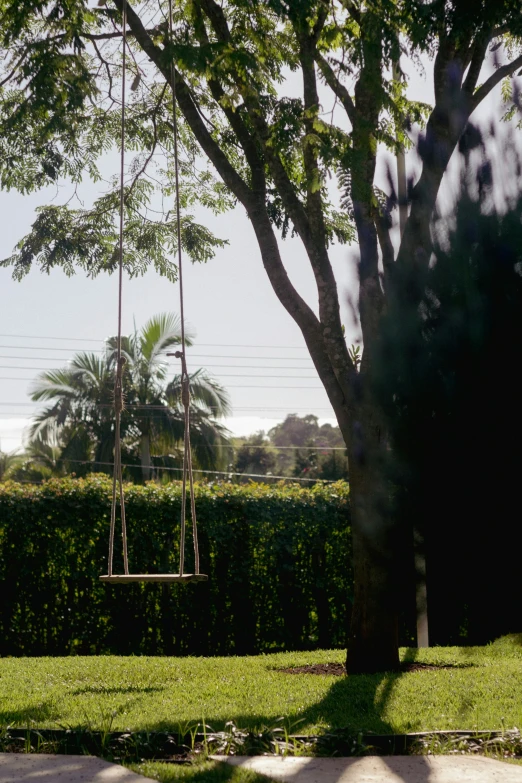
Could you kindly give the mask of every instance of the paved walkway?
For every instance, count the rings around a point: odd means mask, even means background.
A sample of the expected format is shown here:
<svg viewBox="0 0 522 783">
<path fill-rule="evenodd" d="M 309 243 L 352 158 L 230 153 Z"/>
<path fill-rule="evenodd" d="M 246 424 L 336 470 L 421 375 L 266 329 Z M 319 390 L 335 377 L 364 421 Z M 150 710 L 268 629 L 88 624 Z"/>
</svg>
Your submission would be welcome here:
<svg viewBox="0 0 522 783">
<path fill-rule="evenodd" d="M 505 763 L 481 757 L 463 756 L 411 756 L 348 758 L 260 757 L 227 757 L 228 763 L 251 769 L 286 783 L 522 783 L 522 766 Z"/>
<path fill-rule="evenodd" d="M 234 757 L 219 760 L 254 770 L 275 780 L 287 783 L 522 783 L 522 766 L 512 765 L 480 757 L 462 756 L 407 756 L 401 757 L 332 758 Z M 153 783 L 150 779 L 136 774 L 121 766 L 104 761 L 95 757 L 34 754 L 0 754 L 0 783 Z"/>
<path fill-rule="evenodd" d="M 152 783 L 151 779 L 140 776 L 121 766 L 104 761 L 95 757 L 37 754 L 0 754 L 0 783 L 135 783 Z"/>
</svg>

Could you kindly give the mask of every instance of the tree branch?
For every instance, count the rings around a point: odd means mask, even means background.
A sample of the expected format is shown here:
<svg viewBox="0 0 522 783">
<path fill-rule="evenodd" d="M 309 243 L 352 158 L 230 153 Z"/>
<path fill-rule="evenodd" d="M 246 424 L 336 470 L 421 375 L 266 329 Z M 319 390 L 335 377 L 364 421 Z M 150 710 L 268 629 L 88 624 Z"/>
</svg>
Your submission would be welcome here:
<svg viewBox="0 0 522 783">
<path fill-rule="evenodd" d="M 22 63 L 28 52 L 28 47 L 26 47 L 22 54 L 18 59 L 15 64 L 13 68 L 9 73 L 0 83 L 0 88 L 10 81 L 10 80 L 15 74 Z"/>
<path fill-rule="evenodd" d="M 385 284 L 388 282 L 394 267 L 395 251 L 391 239 L 389 227 L 386 219 L 377 208 L 374 219 L 380 248 L 381 249 L 383 266 L 385 280 Z"/>
<path fill-rule="evenodd" d="M 475 90 L 487 49 L 489 38 L 477 41 L 474 46 L 472 52 L 471 60 L 468 72 L 462 88 L 464 92 L 471 96 Z"/>
<path fill-rule="evenodd" d="M 321 5 L 318 12 L 318 17 L 312 31 L 310 39 L 313 46 L 315 47 L 318 41 L 327 19 L 329 10 L 329 5 L 328 0 L 321 0 Z"/>
<path fill-rule="evenodd" d="M 522 55 L 521 55 L 513 61 L 497 69 L 473 95 L 471 101 L 471 113 L 491 91 L 494 87 L 506 77 L 510 75 L 518 68 L 522 66 Z"/>
<path fill-rule="evenodd" d="M 314 142 L 310 140 L 314 135 L 314 122 L 319 112 L 319 100 L 315 67 L 316 44 L 301 19 L 295 19 L 293 23 L 295 33 L 299 41 L 299 57 L 303 76 L 304 124 L 307 137 L 304 141 L 303 158 L 307 184 L 307 212 L 311 235 L 310 246 L 307 250 L 315 278 L 318 292 L 320 320 L 324 328 L 324 343 L 333 366 L 339 373 L 345 373 L 352 365 L 342 331 L 337 285 L 328 254 L 324 216 L 324 207 L 320 179 L 319 156 Z"/>
<path fill-rule="evenodd" d="M 249 188 L 233 167 L 217 143 L 210 135 L 199 114 L 198 109 L 181 74 L 175 70 L 177 100 L 184 117 L 204 152 L 215 166 L 222 179 L 246 209 L 257 235 L 264 265 L 276 293 L 285 308 L 298 324 L 310 340 L 320 332 L 319 322 L 312 310 L 293 287 L 281 260 L 275 236 L 267 214 L 265 200 Z M 158 68 L 166 80 L 170 83 L 170 64 L 163 50 L 154 44 L 131 5 L 127 1 L 127 16 L 129 24 L 140 46 Z M 123 0 L 113 0 L 121 10 L 123 4 Z"/>
<path fill-rule="evenodd" d="M 167 85 L 164 84 L 158 100 L 155 105 L 151 114 L 151 119 L 153 127 L 153 138 L 151 148 L 149 154 L 135 176 L 126 194 L 125 201 L 129 201 L 130 197 L 135 186 L 141 176 L 145 173 L 148 166 L 153 157 L 158 141 L 157 118 L 166 90 Z"/>
<path fill-rule="evenodd" d="M 316 60 L 320 68 L 321 72 L 327 83 L 343 106 L 352 125 L 355 123 L 356 107 L 346 87 L 342 84 L 325 58 L 316 50 Z"/>
<path fill-rule="evenodd" d="M 225 105 L 222 99 L 226 97 L 225 90 L 215 77 L 208 78 L 208 84 L 214 99 L 224 113 L 242 148 L 251 171 L 253 189 L 264 197 L 266 193 L 266 180 L 263 162 L 260 155 L 254 139 L 242 119 L 239 111 Z M 201 12 L 201 0 L 196 0 L 195 7 L 199 17 L 196 31 L 200 44 L 206 45 L 210 44 Z"/>
<path fill-rule="evenodd" d="M 243 79 L 234 73 L 236 85 L 241 93 L 252 124 L 262 146 L 271 174 L 288 213 L 307 250 L 311 252 L 310 240 L 311 234 L 309 222 L 306 212 L 282 163 L 278 153 L 274 151 L 270 144 L 270 129 L 258 98 L 254 94 L 251 82 L 247 86 Z M 221 7 L 213 0 L 201 0 L 201 5 L 210 21 L 215 34 L 220 42 L 225 43 L 230 42 L 231 36 Z"/>
<path fill-rule="evenodd" d="M 353 0 L 341 0 L 342 5 L 350 14 L 355 21 L 360 25 L 362 20 L 360 9 L 357 8 Z"/>
<path fill-rule="evenodd" d="M 181 73 L 174 69 L 176 84 L 176 98 L 182 112 L 188 124 L 201 147 L 215 167 L 225 183 L 247 210 L 252 204 L 253 192 L 236 170 L 218 144 L 209 132 L 201 116 L 196 103 Z M 127 0 L 126 9 L 128 23 L 139 45 L 156 66 L 171 86 L 171 71 L 170 62 L 166 56 L 165 50 L 160 48 L 154 43 L 131 4 Z M 119 10 L 123 11 L 123 0 L 113 0 Z"/>
<path fill-rule="evenodd" d="M 314 348 L 310 348 L 312 357 L 321 364 L 320 376 L 331 394 L 344 397 L 341 386 L 336 388 L 340 378 L 346 379 L 353 367 L 343 338 L 341 343 L 338 336 L 342 334 L 336 283 L 326 250 L 326 242 L 320 190 L 314 190 L 315 177 L 310 182 L 310 169 L 318 169 L 314 151 L 309 147 L 305 152 L 308 187 L 308 215 L 298 198 L 278 154 L 268 143 L 270 139 L 270 130 L 263 112 L 258 96 L 254 95 L 251 84 L 247 86 L 239 74 L 234 73 L 233 77 L 241 93 L 252 123 L 262 144 L 266 159 L 278 190 L 307 251 L 317 281 L 320 312 L 320 342 L 317 334 L 318 320 L 313 331 L 308 312 L 304 323 L 302 304 L 299 309 L 298 317 L 292 312 L 298 297 L 286 276 L 286 272 L 280 260 L 276 270 L 272 269 L 274 252 L 263 253 L 263 262 L 274 289 L 287 310 L 301 327 L 307 343 L 315 330 Z M 223 43 L 231 43 L 232 37 L 223 10 L 214 0 L 199 0 L 200 6 L 204 11 L 218 40 Z M 301 46 L 302 61 L 306 60 L 307 67 L 305 75 L 305 109 L 318 110 L 318 98 L 316 89 L 313 51 L 306 54 Z M 285 302 L 278 291 L 282 283 L 284 292 L 290 287 L 293 291 L 290 300 Z M 258 241 L 262 249 L 266 241 L 265 237 L 258 233 Z M 308 131 L 313 130 L 313 118 L 309 118 Z M 254 224 L 257 233 L 257 225 L 263 225 L 259 217 Z M 284 298 L 289 299 L 286 292 Z"/>
</svg>

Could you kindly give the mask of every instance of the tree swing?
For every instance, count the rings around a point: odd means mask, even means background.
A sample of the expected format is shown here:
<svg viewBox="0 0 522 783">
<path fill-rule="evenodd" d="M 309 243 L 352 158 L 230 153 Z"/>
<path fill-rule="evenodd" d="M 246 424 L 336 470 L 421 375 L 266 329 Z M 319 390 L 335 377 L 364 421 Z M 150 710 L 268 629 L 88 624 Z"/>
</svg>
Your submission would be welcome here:
<svg viewBox="0 0 522 783">
<path fill-rule="evenodd" d="M 124 196 L 125 91 L 127 4 L 124 0 L 122 16 L 122 36 L 123 40 L 120 182 L 119 247 L 118 323 L 116 375 L 114 390 L 115 420 L 115 441 L 108 565 L 108 573 L 99 577 L 101 581 L 115 584 L 141 582 L 183 583 L 207 581 L 208 576 L 200 573 L 199 552 L 190 435 L 190 381 L 187 369 L 185 350 L 185 336 L 179 187 L 178 137 L 176 102 L 175 68 L 171 62 L 171 70 L 175 181 L 176 197 L 178 267 L 180 298 L 181 350 L 172 355 L 181 359 L 181 394 L 184 411 L 184 454 L 183 458 L 179 574 L 133 574 L 129 572 L 125 510 L 122 475 L 120 424 L 123 405 L 123 390 L 122 379 L 125 362 L 121 349 L 123 260 Z M 189 480 L 195 563 L 194 573 L 189 574 L 184 570 L 187 474 Z M 124 574 L 113 574 L 114 539 L 118 493 L 120 502 L 122 529 Z M 169 0 L 169 37 L 173 42 L 173 25 L 172 0 Z M 99 5 L 105 4 L 104 0 Z"/>
</svg>

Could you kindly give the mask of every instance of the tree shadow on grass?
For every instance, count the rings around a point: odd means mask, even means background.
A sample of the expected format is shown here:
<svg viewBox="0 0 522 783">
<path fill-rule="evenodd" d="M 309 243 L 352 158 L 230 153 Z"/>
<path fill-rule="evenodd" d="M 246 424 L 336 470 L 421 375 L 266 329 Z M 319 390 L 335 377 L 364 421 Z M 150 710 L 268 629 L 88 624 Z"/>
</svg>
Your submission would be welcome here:
<svg viewBox="0 0 522 783">
<path fill-rule="evenodd" d="M 329 677 L 332 681 L 330 686 L 322 698 L 303 709 L 295 709 L 284 715 L 284 726 L 293 733 L 302 733 L 302 727 L 321 725 L 333 729 L 345 729 L 358 733 L 394 734 L 394 730 L 384 716 L 387 705 L 396 683 L 404 674 L 399 672 L 334 677 Z M 231 721 L 240 729 L 270 728 L 280 724 L 281 712 L 276 711 L 256 714 L 234 713 L 219 716 L 210 714 L 190 716 L 185 722 L 195 725 L 203 720 L 216 731 L 223 731 L 226 722 Z M 147 724 L 147 730 L 167 731 L 177 729 L 176 716 L 172 716 L 172 720 L 163 720 L 153 725 Z M 298 675 L 275 671 L 275 676 L 279 678 L 298 677 L 316 677 L 321 675 L 308 674 Z"/>
<path fill-rule="evenodd" d="M 396 684 L 404 674 L 403 672 L 390 672 L 371 675 L 355 675 L 335 678 L 322 698 L 302 710 L 295 710 L 284 716 L 284 725 L 289 732 L 296 734 L 305 733 L 307 726 L 320 725 L 327 726 L 329 731 L 341 729 L 352 735 L 366 733 L 394 735 L 394 729 L 385 717 L 386 709 Z M 238 713 L 225 716 L 205 716 L 205 723 L 217 731 L 224 730 L 226 721 L 231 721 L 240 729 L 260 730 L 264 727 L 269 729 L 281 725 L 280 713 L 253 714 Z M 419 757 L 412 770 L 399 769 L 392 756 L 382 756 L 379 763 L 404 783 L 428 783 L 432 772 L 427 758 Z M 413 649 L 406 652 L 406 660 L 411 663 L 416 660 L 417 652 Z M 162 722 L 148 729 L 165 730 L 174 728 Z M 320 676 L 310 674 L 302 675 L 286 674 L 282 672 L 276 676 L 285 677 L 305 676 L 309 677 Z M 339 778 L 331 777 L 324 783 L 334 783 Z M 201 721 L 202 716 L 194 716 L 194 723 Z M 214 780 L 214 778 L 202 777 L 201 781 Z M 216 783 L 222 779 L 216 776 Z M 230 777 L 223 780 L 234 780 Z"/>
<path fill-rule="evenodd" d="M 164 687 L 156 687 L 152 686 L 142 687 L 129 685 L 125 687 L 90 686 L 74 690 L 70 694 L 74 696 L 92 694 L 106 695 L 125 694 L 132 694 L 145 693 L 143 694 L 162 692 L 167 689 Z"/>
<path fill-rule="evenodd" d="M 41 702 L 21 708 L 15 709 L 7 709 L 0 711 L 0 727 L 11 726 L 15 726 L 28 727 L 34 725 L 40 725 L 43 723 L 56 720 L 59 716 L 59 712 L 54 701 L 48 701 L 46 702 Z"/>
</svg>

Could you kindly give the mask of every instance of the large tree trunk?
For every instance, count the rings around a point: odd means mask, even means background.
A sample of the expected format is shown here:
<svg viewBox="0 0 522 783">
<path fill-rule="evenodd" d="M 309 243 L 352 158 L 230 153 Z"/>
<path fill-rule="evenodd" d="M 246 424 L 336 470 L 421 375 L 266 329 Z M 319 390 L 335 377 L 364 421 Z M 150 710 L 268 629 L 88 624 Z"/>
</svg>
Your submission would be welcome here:
<svg viewBox="0 0 522 783">
<path fill-rule="evenodd" d="M 354 598 L 346 661 L 348 673 L 369 673 L 397 670 L 399 665 L 398 646 L 398 597 L 397 544 L 391 518 L 386 440 L 379 409 L 367 399 L 356 410 L 351 432 L 346 439 L 349 443 L 350 485 L 350 499 L 354 576 Z"/>
</svg>

